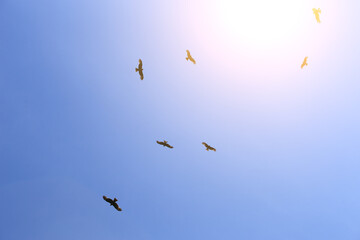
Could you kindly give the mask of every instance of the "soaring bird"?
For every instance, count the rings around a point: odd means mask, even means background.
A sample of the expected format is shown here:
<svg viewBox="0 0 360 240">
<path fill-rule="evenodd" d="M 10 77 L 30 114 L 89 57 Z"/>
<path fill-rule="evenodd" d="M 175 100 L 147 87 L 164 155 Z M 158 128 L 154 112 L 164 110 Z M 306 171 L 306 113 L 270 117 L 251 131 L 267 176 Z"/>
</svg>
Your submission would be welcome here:
<svg viewBox="0 0 360 240">
<path fill-rule="evenodd" d="M 322 22 L 320 20 L 320 16 L 318 15 L 322 13 L 321 12 L 320 8 L 316 9 L 316 8 L 311 9 L 314 11 L 312 12 L 316 15 L 315 16 L 318 23 Z"/>
<path fill-rule="evenodd" d="M 157 143 L 164 146 L 165 147 L 172 148 L 174 147 L 170 145 L 167 143 L 168 142 L 164 140 L 163 142 L 159 141 L 156 141 Z"/>
<path fill-rule="evenodd" d="M 308 57 L 305 57 L 301 66 L 302 69 L 305 65 L 307 66 L 308 65 L 307 61 Z"/>
<path fill-rule="evenodd" d="M 110 206 L 114 206 L 115 209 L 119 211 L 123 211 L 122 210 L 118 205 L 116 202 L 117 201 L 118 201 L 115 197 L 113 200 L 110 198 L 105 197 L 107 196 L 103 196 L 103 198 L 106 202 L 110 203 Z"/>
<path fill-rule="evenodd" d="M 205 146 L 207 151 L 212 150 L 212 151 L 216 151 L 217 150 L 206 143 L 204 142 L 201 143 Z"/>
<path fill-rule="evenodd" d="M 189 51 L 190 50 L 186 50 L 187 54 L 186 60 L 189 60 L 195 64 L 196 64 L 196 62 L 192 56 L 191 55 Z"/>
<path fill-rule="evenodd" d="M 142 81 L 144 78 L 142 65 L 142 61 L 140 58 L 139 61 L 138 68 L 135 68 L 135 71 L 138 72 L 139 72 L 140 78 Z"/>
</svg>

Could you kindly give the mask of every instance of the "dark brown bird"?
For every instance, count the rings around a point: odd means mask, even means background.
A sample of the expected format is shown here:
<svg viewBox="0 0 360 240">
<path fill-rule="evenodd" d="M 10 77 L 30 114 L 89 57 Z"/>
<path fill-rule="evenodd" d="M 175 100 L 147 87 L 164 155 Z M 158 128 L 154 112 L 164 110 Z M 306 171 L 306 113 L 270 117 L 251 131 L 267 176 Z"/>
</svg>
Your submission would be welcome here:
<svg viewBox="0 0 360 240">
<path fill-rule="evenodd" d="M 111 198 L 107 198 L 106 196 L 103 196 L 103 199 L 109 203 L 110 203 L 110 206 L 114 206 L 115 209 L 119 211 L 123 211 L 122 210 L 118 205 L 116 202 L 117 201 L 118 201 L 115 197 L 113 201 Z"/>
<path fill-rule="evenodd" d="M 136 72 L 139 72 L 140 78 L 142 81 L 144 78 L 142 65 L 142 61 L 140 58 L 139 61 L 138 68 L 135 68 Z"/>
<path fill-rule="evenodd" d="M 159 144 L 164 146 L 165 147 L 172 148 L 174 147 L 170 145 L 167 143 L 168 142 L 164 140 L 163 142 L 157 141 L 155 141 Z"/>
<path fill-rule="evenodd" d="M 192 56 L 191 55 L 189 51 L 190 50 L 186 50 L 187 54 L 186 60 L 189 60 L 195 64 L 196 64 L 196 62 Z"/>
<path fill-rule="evenodd" d="M 216 149 L 208 145 L 207 143 L 203 142 L 202 143 L 206 148 L 207 151 L 212 150 L 212 151 L 216 151 Z"/>
</svg>

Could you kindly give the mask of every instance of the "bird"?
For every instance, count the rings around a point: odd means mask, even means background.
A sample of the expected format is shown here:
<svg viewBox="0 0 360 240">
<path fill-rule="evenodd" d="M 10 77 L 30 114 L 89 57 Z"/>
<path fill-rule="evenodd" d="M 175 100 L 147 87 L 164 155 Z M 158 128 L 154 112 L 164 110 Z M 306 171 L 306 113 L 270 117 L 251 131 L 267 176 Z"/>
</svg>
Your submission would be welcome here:
<svg viewBox="0 0 360 240">
<path fill-rule="evenodd" d="M 189 60 L 195 64 L 196 64 L 196 62 L 192 56 L 191 55 L 189 51 L 190 50 L 186 50 L 187 54 L 186 60 Z"/>
<path fill-rule="evenodd" d="M 320 15 L 318 14 L 321 14 L 321 10 L 319 7 L 318 9 L 314 8 L 313 9 L 312 8 L 313 12 L 315 15 L 317 22 L 320 23 L 321 22 L 320 19 Z"/>
<path fill-rule="evenodd" d="M 172 148 L 174 147 L 170 145 L 167 143 L 168 142 L 164 140 L 163 142 L 159 141 L 156 141 L 157 143 L 164 146 L 165 147 Z"/>
<path fill-rule="evenodd" d="M 140 78 L 142 81 L 144 78 L 142 65 L 142 61 L 140 58 L 139 61 L 138 68 L 135 68 L 135 71 L 138 72 L 139 72 Z"/>
<path fill-rule="evenodd" d="M 205 146 L 207 151 L 212 150 L 212 151 L 216 151 L 217 150 L 206 143 L 204 142 L 201 143 Z"/>
<path fill-rule="evenodd" d="M 118 206 L 119 205 L 115 202 L 118 201 L 115 197 L 113 200 L 110 198 L 105 197 L 107 196 L 103 196 L 103 198 L 106 202 L 110 203 L 110 206 L 113 206 L 116 210 L 121 211 L 123 210 Z"/>
<path fill-rule="evenodd" d="M 307 61 L 308 57 L 305 57 L 301 66 L 301 68 L 302 70 L 305 65 L 307 66 L 308 65 Z"/>
</svg>

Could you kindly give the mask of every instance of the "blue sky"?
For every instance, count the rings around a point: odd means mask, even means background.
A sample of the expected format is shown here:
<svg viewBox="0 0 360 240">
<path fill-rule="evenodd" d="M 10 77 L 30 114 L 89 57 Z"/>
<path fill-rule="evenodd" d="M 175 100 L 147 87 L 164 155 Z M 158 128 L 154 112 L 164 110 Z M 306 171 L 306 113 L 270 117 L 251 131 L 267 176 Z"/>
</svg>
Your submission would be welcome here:
<svg viewBox="0 0 360 240">
<path fill-rule="evenodd" d="M 274 0 L 274 5 L 259 1 L 177 1 L 153 0 L 149 1 L 81 0 L 46 1 L 2 0 L 0 4 L 0 148 L 0 239 L 218 239 L 289 240 L 306 239 L 351 240 L 360 238 L 359 148 L 360 56 L 360 34 L 359 1 L 292 1 Z M 123 212 L 117 212 L 102 199 L 103 195 L 117 198 Z M 141 82 L 135 70 L 139 58 L 143 59 L 145 79 Z M 316 6 L 322 9 L 322 24 L 317 24 L 311 11 Z M 156 144 L 156 140 L 167 140 L 175 149 L 168 149 Z M 203 140 L 215 147 L 217 152 L 207 152 L 202 145 Z M 186 49 L 190 50 L 197 64 L 185 61 Z M 301 70 L 300 65 L 305 56 L 309 56 L 309 66 Z"/>
</svg>

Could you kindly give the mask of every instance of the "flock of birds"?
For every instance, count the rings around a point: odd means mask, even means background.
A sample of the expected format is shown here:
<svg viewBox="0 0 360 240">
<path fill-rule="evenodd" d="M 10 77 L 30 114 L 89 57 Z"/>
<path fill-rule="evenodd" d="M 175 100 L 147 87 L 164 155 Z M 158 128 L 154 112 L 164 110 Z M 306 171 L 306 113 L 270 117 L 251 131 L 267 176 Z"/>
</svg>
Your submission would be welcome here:
<svg viewBox="0 0 360 240">
<path fill-rule="evenodd" d="M 165 147 L 172 148 L 174 147 L 169 144 L 168 143 L 168 142 L 164 140 L 163 142 L 159 141 L 156 141 L 157 143 Z M 206 143 L 204 142 L 201 143 L 206 147 L 207 152 L 208 151 L 211 150 L 215 152 L 217 150 Z"/>
<path fill-rule="evenodd" d="M 320 20 L 321 9 L 319 7 L 318 9 L 314 8 L 312 9 L 316 19 L 318 23 L 322 22 Z M 302 70 L 304 66 L 308 66 L 308 65 L 307 61 L 308 57 L 305 57 L 302 64 L 301 63 L 301 68 Z"/>
<path fill-rule="evenodd" d="M 119 201 L 116 198 L 112 199 L 105 196 L 103 196 L 103 198 L 106 202 L 110 203 L 110 206 L 113 206 L 116 210 L 121 211 L 123 210 L 118 206 L 119 205 L 115 202 Z M 139 63 L 137 68 L 135 68 L 135 72 L 138 72 L 140 76 L 141 81 L 142 80 L 144 79 L 143 68 L 143 64 L 141 59 L 139 59 Z M 313 12 L 315 16 L 317 22 L 320 23 L 320 16 L 321 12 L 320 8 L 316 9 L 317 8 L 312 8 Z M 195 60 L 191 55 L 189 50 L 186 50 L 187 54 L 186 61 L 190 60 L 193 64 L 197 64 Z M 174 147 L 167 143 L 167 141 L 163 140 L 164 141 L 156 141 L 157 143 L 158 144 L 171 149 Z M 212 151 L 216 152 L 216 149 L 213 147 L 204 142 L 201 143 L 205 146 L 207 151 Z M 305 57 L 302 64 L 301 63 L 301 68 L 302 70 L 304 66 L 308 66 L 308 65 L 307 61 L 308 57 Z"/>
</svg>

